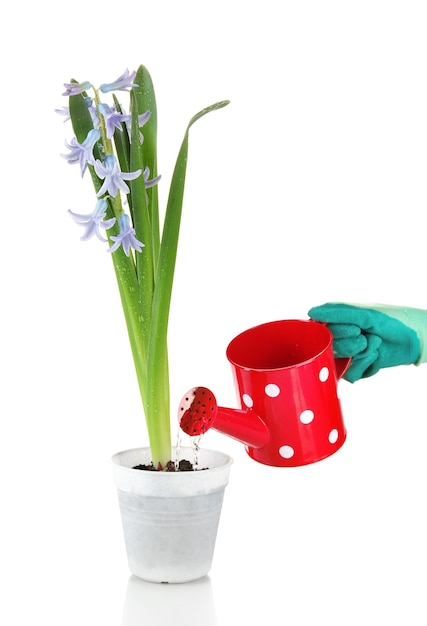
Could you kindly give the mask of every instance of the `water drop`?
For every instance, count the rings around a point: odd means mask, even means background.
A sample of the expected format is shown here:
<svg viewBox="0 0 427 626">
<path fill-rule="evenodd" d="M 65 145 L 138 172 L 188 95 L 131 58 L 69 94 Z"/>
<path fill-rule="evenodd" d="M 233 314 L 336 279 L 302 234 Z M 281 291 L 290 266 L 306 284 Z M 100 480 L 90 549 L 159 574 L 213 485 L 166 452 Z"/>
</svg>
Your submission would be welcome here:
<svg viewBox="0 0 427 626">
<path fill-rule="evenodd" d="M 179 427 L 177 434 L 177 437 L 175 453 L 174 466 L 175 464 L 175 471 L 178 471 L 181 452 L 182 438 L 182 431 Z"/>
<path fill-rule="evenodd" d="M 194 453 L 194 460 L 193 464 L 194 466 L 194 470 L 198 470 L 199 459 L 200 445 L 201 437 L 200 435 L 195 437 L 191 437 L 191 440 Z"/>
</svg>

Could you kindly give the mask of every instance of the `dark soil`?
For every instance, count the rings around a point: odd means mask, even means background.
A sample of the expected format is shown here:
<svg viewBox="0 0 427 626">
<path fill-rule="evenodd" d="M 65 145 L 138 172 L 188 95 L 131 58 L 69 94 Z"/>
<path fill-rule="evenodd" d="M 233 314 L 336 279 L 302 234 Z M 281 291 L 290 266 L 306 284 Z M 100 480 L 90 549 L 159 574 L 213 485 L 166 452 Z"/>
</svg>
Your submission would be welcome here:
<svg viewBox="0 0 427 626">
<path fill-rule="evenodd" d="M 188 471 L 197 471 L 191 462 L 187 460 L 180 460 L 178 465 L 178 469 L 175 468 L 175 464 L 173 461 L 169 461 L 165 468 L 161 467 L 156 469 L 153 464 L 140 464 L 133 467 L 133 469 L 143 470 L 148 471 L 163 471 L 170 472 L 181 471 L 179 472 Z"/>
</svg>

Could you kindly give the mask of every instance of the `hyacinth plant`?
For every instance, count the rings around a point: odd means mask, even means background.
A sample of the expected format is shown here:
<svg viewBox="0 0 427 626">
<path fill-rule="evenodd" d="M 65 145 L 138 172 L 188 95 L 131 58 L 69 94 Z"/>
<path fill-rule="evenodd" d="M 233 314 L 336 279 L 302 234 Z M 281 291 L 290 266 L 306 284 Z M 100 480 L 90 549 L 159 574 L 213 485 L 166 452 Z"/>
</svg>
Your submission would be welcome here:
<svg viewBox="0 0 427 626">
<path fill-rule="evenodd" d="M 149 72 L 143 65 L 135 72 L 126 71 L 115 81 L 96 88 L 90 83 L 73 81 L 64 85 L 69 104 L 58 111 L 71 121 L 75 136 L 66 145 L 69 153 L 62 155 L 68 163 L 79 165 L 82 177 L 87 171 L 92 179 L 95 195 L 93 212 L 82 214 L 69 211 L 72 218 L 85 229 L 81 239 L 86 241 L 94 236 L 105 244 L 111 256 L 117 280 L 146 421 L 153 465 L 158 469 L 163 469 L 171 458 L 170 395 L 167 336 L 169 314 L 180 227 L 185 181 L 190 127 L 204 115 L 227 105 L 229 101 L 221 101 L 200 111 L 189 121 L 177 158 L 171 180 L 162 228 L 159 215 L 157 157 L 157 117 L 154 87 Z M 127 109 L 122 106 L 114 92 L 125 92 L 129 98 Z"/>
</svg>

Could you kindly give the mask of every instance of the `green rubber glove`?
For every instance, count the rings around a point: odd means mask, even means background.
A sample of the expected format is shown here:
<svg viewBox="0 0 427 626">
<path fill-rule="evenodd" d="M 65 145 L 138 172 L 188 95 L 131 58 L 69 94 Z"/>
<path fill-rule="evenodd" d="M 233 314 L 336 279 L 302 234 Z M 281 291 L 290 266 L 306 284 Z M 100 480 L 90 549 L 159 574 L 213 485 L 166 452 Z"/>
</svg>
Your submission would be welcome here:
<svg viewBox="0 0 427 626">
<path fill-rule="evenodd" d="M 334 337 L 334 351 L 337 357 L 351 357 L 351 363 L 343 377 L 351 383 L 361 378 L 372 376 L 382 368 L 408 364 L 419 364 L 427 361 L 427 310 L 389 305 L 374 304 L 370 305 L 338 303 L 328 303 L 311 309 L 308 314 L 312 319 L 327 324 Z"/>
</svg>

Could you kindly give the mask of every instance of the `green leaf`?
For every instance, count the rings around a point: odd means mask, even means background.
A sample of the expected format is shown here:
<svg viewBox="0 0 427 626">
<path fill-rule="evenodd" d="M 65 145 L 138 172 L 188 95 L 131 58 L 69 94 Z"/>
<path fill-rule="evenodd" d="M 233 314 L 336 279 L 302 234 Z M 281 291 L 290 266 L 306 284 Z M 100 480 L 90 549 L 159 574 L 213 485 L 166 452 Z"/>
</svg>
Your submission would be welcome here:
<svg viewBox="0 0 427 626">
<path fill-rule="evenodd" d="M 94 129 L 92 118 L 85 99 L 87 96 L 86 92 L 69 97 L 69 111 L 72 124 L 75 135 L 78 142 L 81 143 L 85 140 L 89 132 Z M 88 167 L 96 192 L 98 192 L 102 185 L 102 181 L 95 172 L 93 166 L 88 165 Z M 95 145 L 93 152 L 95 159 L 101 159 L 101 157 L 98 145 Z M 73 78 L 70 82 L 76 82 Z M 112 213 L 107 216 L 112 217 Z"/>
<path fill-rule="evenodd" d="M 74 132 L 79 143 L 83 142 L 87 136 L 88 132 L 94 128 L 91 116 L 85 98 L 88 94 L 84 93 L 77 95 L 69 96 L 69 111 Z M 70 82 L 76 82 L 73 78 Z"/>
<path fill-rule="evenodd" d="M 147 402 L 148 410 L 147 421 L 150 437 L 150 443 L 161 445 L 164 437 L 164 432 L 169 432 L 170 411 L 167 379 L 167 335 L 170 306 L 182 211 L 188 154 L 188 143 L 190 127 L 198 120 L 208 113 L 226 106 L 230 101 L 222 101 L 204 109 L 190 119 L 176 162 L 171 182 L 160 249 L 159 264 L 157 269 L 153 299 L 152 316 L 148 348 L 147 379 Z"/>
<path fill-rule="evenodd" d="M 131 90 L 134 97 L 134 103 L 131 107 L 136 105 L 139 114 L 142 114 L 150 110 L 150 117 L 149 121 L 143 128 L 144 141 L 143 144 L 144 164 L 150 168 L 151 177 L 157 175 L 157 109 L 153 82 L 147 69 L 142 64 L 138 69 L 135 78 L 135 84 L 139 85 Z"/>
<path fill-rule="evenodd" d="M 141 324 L 143 328 L 143 333 L 147 344 L 151 313 L 151 306 L 153 290 L 154 277 L 152 257 L 152 238 L 150 221 L 147 207 L 146 192 L 143 171 L 144 167 L 140 139 L 140 133 L 138 121 L 138 111 L 135 101 L 135 95 L 131 92 L 132 112 L 132 119 L 130 153 L 130 165 L 131 171 L 142 170 L 142 174 L 130 182 L 133 223 L 137 239 L 143 242 L 145 246 L 141 252 L 136 254 L 136 264 L 139 289 L 139 297 L 141 304 Z"/>
<path fill-rule="evenodd" d="M 133 88 L 132 91 L 138 112 L 140 115 L 150 110 L 150 118 L 142 129 L 144 140 L 142 148 L 144 166 L 148 167 L 150 171 L 150 178 L 154 178 L 158 174 L 157 165 L 157 107 L 153 82 L 147 69 L 141 64 L 136 73 L 134 81 L 138 86 Z M 147 194 L 149 199 L 148 208 L 150 217 L 152 237 L 153 266 L 157 266 L 160 242 L 159 208 L 158 197 L 158 188 L 157 185 L 147 190 Z"/>
<path fill-rule="evenodd" d="M 187 133 L 192 125 L 201 118 L 207 114 L 213 111 L 223 108 L 231 102 L 228 100 L 223 100 L 225 101 L 220 101 L 210 106 L 205 108 L 192 117 L 188 125 L 187 129 Z"/>
<path fill-rule="evenodd" d="M 163 230 L 153 306 L 153 322 L 158 319 L 162 330 L 166 329 L 169 310 L 177 251 L 184 193 L 188 153 L 188 147 L 189 131 L 192 125 L 206 114 L 224 107 L 230 102 L 228 101 L 221 101 L 204 109 L 191 118 L 187 128 L 176 162 L 170 187 L 169 195 Z"/>
</svg>

